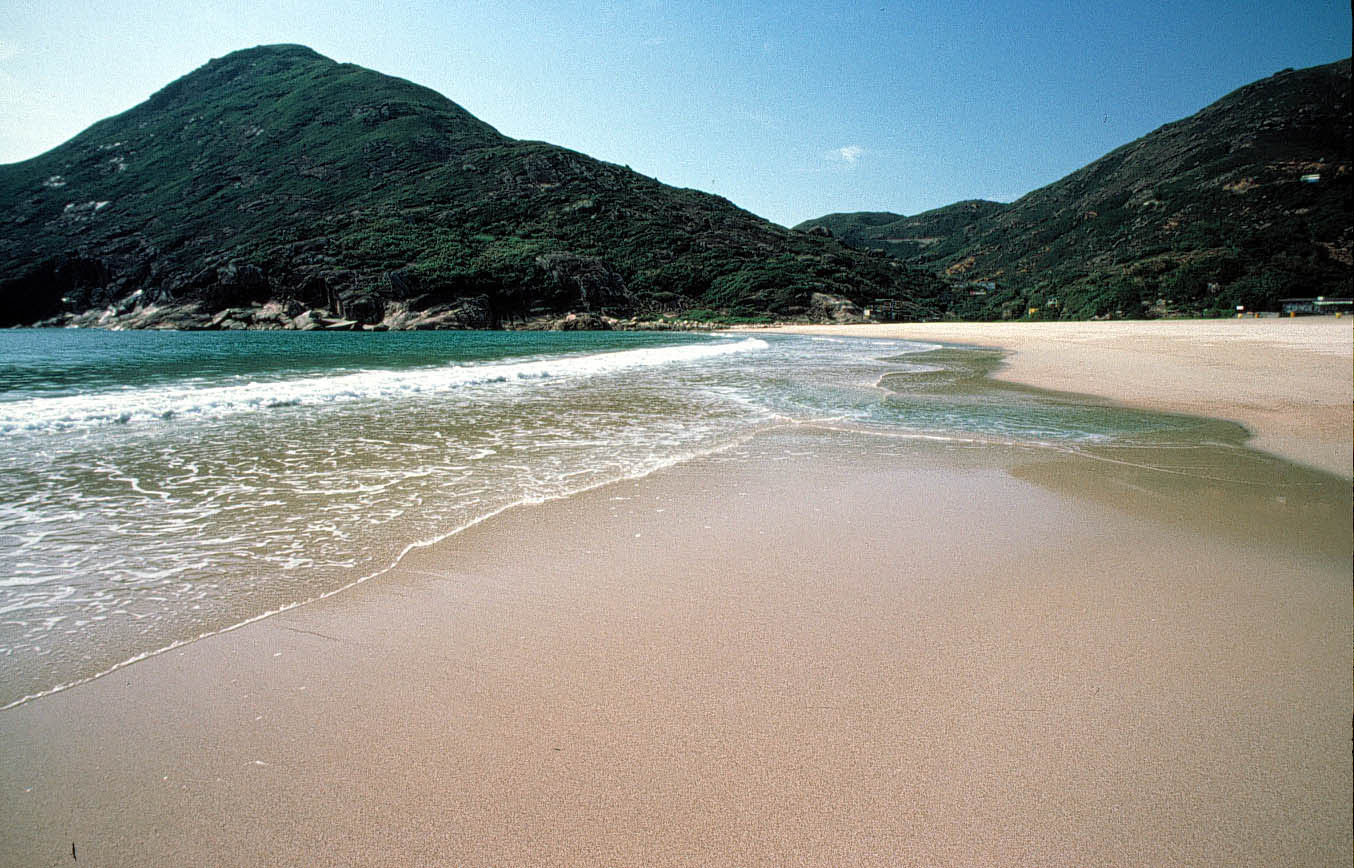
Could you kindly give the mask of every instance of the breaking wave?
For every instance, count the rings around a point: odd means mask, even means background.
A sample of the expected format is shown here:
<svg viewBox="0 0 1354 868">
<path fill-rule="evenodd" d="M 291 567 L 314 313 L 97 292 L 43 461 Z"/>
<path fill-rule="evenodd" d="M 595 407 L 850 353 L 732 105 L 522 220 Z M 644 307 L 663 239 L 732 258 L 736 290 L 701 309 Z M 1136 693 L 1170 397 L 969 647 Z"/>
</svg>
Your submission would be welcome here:
<svg viewBox="0 0 1354 868">
<path fill-rule="evenodd" d="M 763 350 L 769 345 L 759 338 L 693 344 L 471 364 L 459 364 L 395 370 L 370 370 L 331 376 L 313 375 L 225 384 L 160 386 L 0 402 L 0 432 L 85 430 L 102 426 L 171 421 L 182 417 L 209 418 L 273 409 L 440 393 L 467 387 L 512 384 L 551 379 L 575 379 L 640 368 L 692 363 L 728 355 Z"/>
</svg>

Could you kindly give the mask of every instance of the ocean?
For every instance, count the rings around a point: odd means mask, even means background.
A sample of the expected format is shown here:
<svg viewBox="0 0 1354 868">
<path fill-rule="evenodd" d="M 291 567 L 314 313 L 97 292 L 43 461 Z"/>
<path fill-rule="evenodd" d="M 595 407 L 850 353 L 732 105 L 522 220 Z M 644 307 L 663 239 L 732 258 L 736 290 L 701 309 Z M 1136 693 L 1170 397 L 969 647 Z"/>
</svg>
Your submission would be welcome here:
<svg viewBox="0 0 1354 868">
<path fill-rule="evenodd" d="M 0 330 L 0 520 L 0 708 L 121 668 L 132 661 L 341 591 L 388 569 L 411 547 L 436 541 L 518 504 L 562 497 L 722 450 L 777 426 L 820 425 L 970 449 L 1079 453 L 1108 448 L 1157 448 L 1209 438 L 1232 449 L 1242 438 L 1235 426 L 1128 410 L 993 383 L 984 376 L 1000 362 L 997 353 L 907 342 L 759 334 L 470 332 L 307 333 Z"/>
</svg>

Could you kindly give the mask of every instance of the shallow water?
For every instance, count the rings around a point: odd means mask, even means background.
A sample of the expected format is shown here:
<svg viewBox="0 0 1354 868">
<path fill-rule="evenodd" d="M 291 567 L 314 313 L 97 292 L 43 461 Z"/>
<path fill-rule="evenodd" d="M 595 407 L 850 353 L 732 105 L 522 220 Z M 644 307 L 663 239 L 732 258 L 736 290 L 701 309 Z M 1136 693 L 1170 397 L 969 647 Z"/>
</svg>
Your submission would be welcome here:
<svg viewBox="0 0 1354 868">
<path fill-rule="evenodd" d="M 369 334 L 279 333 L 193 333 L 12 330 L 0 333 L 0 427 L 6 442 L 0 469 L 0 707 L 95 675 L 132 659 L 330 593 L 388 568 L 412 545 L 437 539 L 518 503 L 558 497 L 723 449 L 771 426 L 808 423 L 1041 456 L 1031 468 L 1068 456 L 1129 455 L 1154 478 L 1153 466 L 1199 446 L 1263 466 L 1270 461 L 1240 447 L 1245 433 L 1236 425 L 1135 411 L 994 383 L 984 377 L 999 360 L 993 353 L 898 341 L 834 340 L 794 336 L 420 332 Z"/>
</svg>

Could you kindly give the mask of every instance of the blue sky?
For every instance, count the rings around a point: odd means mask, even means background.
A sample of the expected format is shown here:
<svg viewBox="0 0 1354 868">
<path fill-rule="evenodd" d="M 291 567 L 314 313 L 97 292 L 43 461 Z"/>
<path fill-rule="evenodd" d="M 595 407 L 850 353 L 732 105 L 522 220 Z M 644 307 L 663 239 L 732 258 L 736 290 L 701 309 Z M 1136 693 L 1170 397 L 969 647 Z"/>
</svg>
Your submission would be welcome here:
<svg viewBox="0 0 1354 868">
<path fill-rule="evenodd" d="M 1210 2 L 834 2 L 519 2 L 318 2 L 307 0 L 224 3 L 62 0 L 0 0 L 0 163 L 26 159 L 60 143 L 90 124 L 132 106 L 172 80 L 224 53 L 262 43 L 297 42 L 334 58 L 416 81 L 437 90 L 510 136 L 544 140 L 628 166 L 671 184 L 708 190 L 786 226 L 835 210 L 887 210 L 911 214 L 966 198 L 1014 199 L 1165 123 L 1186 116 L 1242 85 L 1282 69 L 1334 61 L 1350 54 L 1349 4 L 1303 0 Z"/>
</svg>

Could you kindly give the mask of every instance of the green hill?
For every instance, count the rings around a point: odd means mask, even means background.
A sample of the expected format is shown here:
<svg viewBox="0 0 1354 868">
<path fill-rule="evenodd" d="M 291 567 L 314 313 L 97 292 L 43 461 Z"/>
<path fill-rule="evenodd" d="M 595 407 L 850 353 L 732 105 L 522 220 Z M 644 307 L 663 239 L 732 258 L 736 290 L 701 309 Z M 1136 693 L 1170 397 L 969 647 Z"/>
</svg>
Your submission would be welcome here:
<svg viewBox="0 0 1354 868">
<path fill-rule="evenodd" d="M 1037 307 L 1039 316 L 1070 318 L 1224 312 L 1241 303 L 1249 309 L 1275 309 L 1283 297 L 1350 294 L 1354 244 L 1351 222 L 1351 62 L 1347 60 L 1303 70 L 1287 70 L 1238 90 L 1192 116 L 1167 125 L 1010 204 L 966 201 L 911 217 L 877 213 L 835 214 L 809 221 L 796 228 L 824 227 L 854 246 L 877 249 L 971 285 L 990 284 L 972 294 L 961 287 L 947 302 L 948 314 L 968 318 L 1014 317 Z"/>
<path fill-rule="evenodd" d="M 545 143 L 511 140 L 432 90 L 352 65 L 337 63 L 301 46 L 279 45 L 241 51 L 210 62 L 121 115 L 103 120 L 48 153 L 0 169 L 0 325 L 46 322 L 139 326 L 288 326 L 345 320 L 396 327 L 491 327 L 572 311 L 647 318 L 666 312 L 703 317 L 825 317 L 847 300 L 895 299 L 912 316 L 934 315 L 945 285 L 929 273 L 819 235 L 788 231 L 704 192 L 670 187 L 635 172 Z"/>
</svg>

